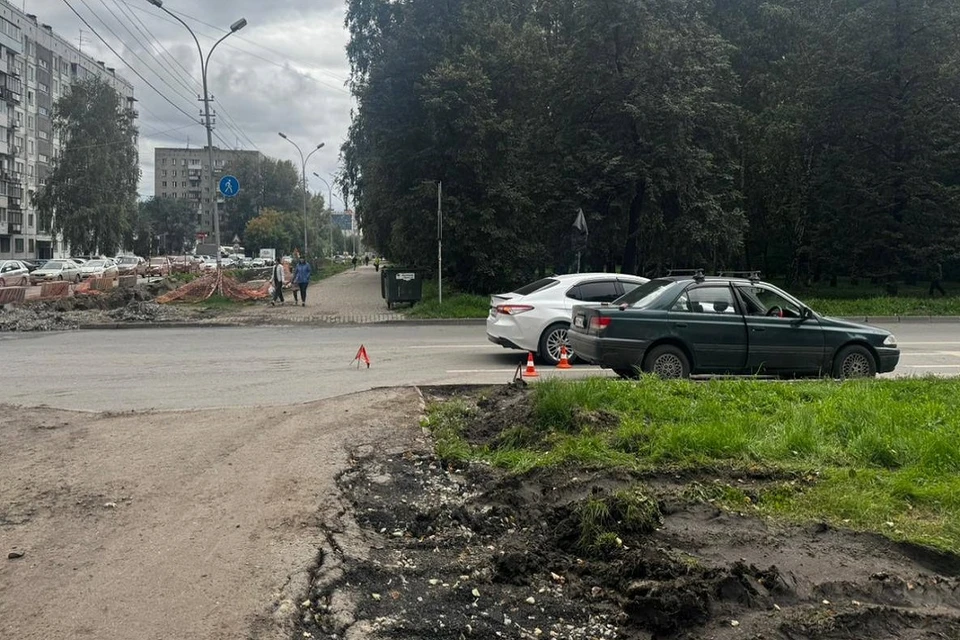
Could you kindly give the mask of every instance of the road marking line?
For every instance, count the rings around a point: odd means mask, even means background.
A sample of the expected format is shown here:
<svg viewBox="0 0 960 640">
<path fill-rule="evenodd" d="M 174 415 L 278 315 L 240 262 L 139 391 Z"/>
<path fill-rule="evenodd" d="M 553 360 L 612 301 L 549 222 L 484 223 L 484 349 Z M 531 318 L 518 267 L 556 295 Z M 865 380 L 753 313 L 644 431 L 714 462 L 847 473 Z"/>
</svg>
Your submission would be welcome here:
<svg viewBox="0 0 960 640">
<path fill-rule="evenodd" d="M 488 344 L 468 345 L 464 345 L 421 345 L 407 346 L 408 349 L 468 349 L 487 348 L 496 347 L 496 345 Z"/>
<path fill-rule="evenodd" d="M 909 365 L 904 365 L 911 368 L 916 369 L 923 369 L 946 368 L 960 368 L 960 364 L 939 365 L 925 364 L 913 364 Z"/>
<path fill-rule="evenodd" d="M 913 352 L 901 351 L 901 356 L 932 356 L 945 355 L 950 352 Z"/>
<path fill-rule="evenodd" d="M 937 342 L 929 341 L 925 342 L 921 341 L 922 342 L 898 342 L 899 346 L 909 346 L 932 345 L 960 345 L 960 342 L 952 341 L 935 341 Z"/>
</svg>

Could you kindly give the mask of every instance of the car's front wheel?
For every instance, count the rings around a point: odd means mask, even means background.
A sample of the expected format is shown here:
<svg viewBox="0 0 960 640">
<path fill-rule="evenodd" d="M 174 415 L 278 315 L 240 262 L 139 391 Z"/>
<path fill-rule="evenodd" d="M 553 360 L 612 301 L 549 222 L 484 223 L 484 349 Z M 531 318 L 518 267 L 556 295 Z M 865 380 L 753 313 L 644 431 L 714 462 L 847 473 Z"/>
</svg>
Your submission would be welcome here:
<svg viewBox="0 0 960 640">
<path fill-rule="evenodd" d="M 652 348 L 644 359 L 642 371 L 656 375 L 663 379 L 686 378 L 690 376 L 690 362 L 683 350 L 673 345 L 665 344 Z"/>
<path fill-rule="evenodd" d="M 855 378 L 871 378 L 876 376 L 877 370 L 876 362 L 872 354 L 866 347 L 859 345 L 850 345 L 840 351 L 834 361 L 833 374 L 834 378 L 842 379 Z"/>
<path fill-rule="evenodd" d="M 569 324 L 563 323 L 555 323 L 547 328 L 541 336 L 539 344 L 539 355 L 544 362 L 549 365 L 557 365 L 560 361 L 562 347 L 566 347 L 567 357 L 570 363 L 574 360 L 574 354 L 571 348 L 568 337 Z"/>
</svg>

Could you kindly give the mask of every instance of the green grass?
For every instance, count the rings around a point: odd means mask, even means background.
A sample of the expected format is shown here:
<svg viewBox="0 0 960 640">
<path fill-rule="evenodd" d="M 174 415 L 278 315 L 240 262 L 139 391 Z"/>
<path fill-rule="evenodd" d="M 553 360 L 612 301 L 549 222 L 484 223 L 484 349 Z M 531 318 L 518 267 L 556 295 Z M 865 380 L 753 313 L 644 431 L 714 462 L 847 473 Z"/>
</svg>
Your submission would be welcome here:
<svg viewBox="0 0 960 640">
<path fill-rule="evenodd" d="M 960 297 L 944 297 L 882 297 L 851 299 L 835 299 L 813 298 L 803 300 L 818 313 L 831 316 L 946 316 L 960 316 Z"/>
<path fill-rule="evenodd" d="M 352 264 L 338 264 L 331 261 L 324 261 L 322 265 L 314 270 L 311 275 L 311 282 L 315 282 L 321 280 L 331 277 L 352 268 Z"/>
<path fill-rule="evenodd" d="M 451 318 L 455 319 L 486 318 L 489 312 L 489 296 L 461 293 L 445 287 L 442 306 L 438 298 L 438 289 L 436 283 L 430 280 L 423 282 L 422 301 L 415 304 L 407 311 L 406 316 L 413 318 Z"/>
<path fill-rule="evenodd" d="M 434 408 L 430 427 L 439 427 L 438 448 L 440 455 L 482 459 L 515 472 L 570 464 L 598 468 L 621 467 L 642 470 L 682 468 L 731 471 L 774 470 L 793 480 L 769 483 L 753 501 L 734 487 L 709 487 L 708 497 L 727 506 L 797 520 L 817 519 L 960 552 L 960 380 L 933 378 L 871 381 L 774 383 L 754 380 L 668 381 L 645 378 L 636 383 L 597 378 L 574 382 L 549 380 L 537 384 L 533 392 L 534 417 L 526 429 L 540 438 L 501 439 L 490 445 L 472 447 L 459 438 L 458 430 L 470 414 Z M 619 425 L 603 427 L 583 417 L 602 410 L 617 415 Z"/>
</svg>

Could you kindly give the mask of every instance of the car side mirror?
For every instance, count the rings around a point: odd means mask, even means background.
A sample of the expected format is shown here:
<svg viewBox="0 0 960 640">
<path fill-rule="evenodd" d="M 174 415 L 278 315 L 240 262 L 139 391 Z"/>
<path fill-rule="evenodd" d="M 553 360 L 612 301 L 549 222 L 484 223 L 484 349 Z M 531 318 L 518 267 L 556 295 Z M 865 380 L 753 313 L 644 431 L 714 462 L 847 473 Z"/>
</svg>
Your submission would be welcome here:
<svg viewBox="0 0 960 640">
<path fill-rule="evenodd" d="M 628 304 L 626 303 L 621 303 L 618 308 L 619 308 L 620 311 L 624 311 L 628 308 Z"/>
<path fill-rule="evenodd" d="M 800 312 L 800 320 L 803 321 L 813 318 L 812 310 L 807 307 L 801 307 Z"/>
</svg>

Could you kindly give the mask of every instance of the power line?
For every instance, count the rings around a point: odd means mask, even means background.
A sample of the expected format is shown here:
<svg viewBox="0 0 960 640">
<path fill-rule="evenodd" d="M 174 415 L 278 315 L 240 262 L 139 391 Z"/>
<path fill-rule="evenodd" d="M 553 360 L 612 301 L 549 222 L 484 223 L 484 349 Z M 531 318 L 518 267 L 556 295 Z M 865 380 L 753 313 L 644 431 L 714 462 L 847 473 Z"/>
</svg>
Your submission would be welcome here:
<svg viewBox="0 0 960 640">
<path fill-rule="evenodd" d="M 140 18 L 133 11 L 131 7 L 121 0 L 111 0 L 117 7 L 131 22 L 139 32 L 153 48 L 152 42 L 155 41 L 163 53 L 170 57 L 181 71 L 177 72 L 168 62 L 169 69 L 173 71 L 175 75 L 193 83 L 195 87 L 188 90 L 195 91 L 199 88 L 202 92 L 202 85 L 193 77 L 192 73 L 183 66 L 178 59 L 168 51 L 162 42 Z M 228 126 L 232 124 L 232 129 L 251 144 L 258 151 L 256 144 L 245 132 L 228 112 L 219 100 L 213 99 L 220 106 Z M 159 61 L 163 61 L 163 57 L 154 47 L 154 51 Z"/>
<path fill-rule="evenodd" d="M 70 3 L 69 0 L 62 0 L 70 9 L 105 46 L 139 78 L 158 95 L 176 109 L 193 121 L 195 118 L 172 101 L 141 74 L 120 55 Z"/>
<path fill-rule="evenodd" d="M 88 4 L 86 0 L 80 0 L 90 13 L 99 20 L 102 25 L 110 32 L 113 37 L 120 41 L 120 44 L 126 47 L 135 58 L 141 62 L 144 66 L 155 74 L 160 80 L 165 85 L 176 95 L 182 99 L 189 102 L 193 101 L 191 97 L 186 97 L 181 93 L 180 93 L 161 75 L 148 63 L 146 62 L 117 34 Z M 215 131 L 214 134 L 226 147 L 231 147 L 230 143 L 225 140 L 220 134 Z M 101 0 L 100 1 L 109 12 L 110 8 Z M 99 34 L 94 31 L 98 38 L 103 39 Z M 131 70 L 134 68 L 124 61 Z M 116 52 L 111 46 L 110 50 L 116 54 Z M 116 15 L 111 11 L 110 13 L 116 18 Z M 142 79 L 147 80 L 138 74 L 137 75 Z M 151 85 L 152 88 L 156 89 Z M 187 87 L 188 91 L 189 87 Z"/>
<path fill-rule="evenodd" d="M 230 48 L 279 68 L 287 69 L 288 65 L 264 57 L 225 42 L 224 47 Z M 351 93 L 342 86 L 337 86 L 323 81 L 305 72 L 297 71 L 299 75 L 316 83 L 348 95 Z M 176 21 L 148 10 L 125 0 L 119 0 L 132 9 L 146 13 L 159 20 L 178 25 Z M 181 12 L 176 13 L 204 25 L 217 29 L 220 27 L 215 27 Z M 197 34 L 215 41 L 218 36 L 213 36 L 198 30 Z M 235 36 L 236 39 L 255 44 L 257 44 L 240 36 Z M 324 70 L 318 68 L 318 72 L 329 73 Z M 329 74 L 339 80 L 343 78 Z M 304 66 L 311 66 L 306 64 L 301 61 Z"/>
<path fill-rule="evenodd" d="M 171 56 L 162 43 L 145 24 L 130 11 L 130 15 L 125 11 L 118 0 L 112 0 L 123 16 L 129 20 L 150 46 L 152 50 L 147 52 L 155 56 L 163 68 L 163 57 L 153 46 L 152 41 L 155 40 L 162 50 L 173 59 L 183 72 L 179 72 L 168 63 L 164 70 L 179 82 L 188 92 L 195 92 L 197 87 L 191 86 L 191 82 L 199 86 L 196 80 L 192 75 L 175 57 Z M 214 98 L 213 101 L 220 105 L 225 125 L 235 136 L 244 138 L 256 149 L 256 145 L 243 130 L 222 104 Z M 136 41 L 138 37 L 128 28 L 123 20 L 106 5 L 104 0 L 99 0 L 117 21 L 118 20 Z M 143 29 L 138 26 L 137 21 L 142 25 Z"/>
</svg>

